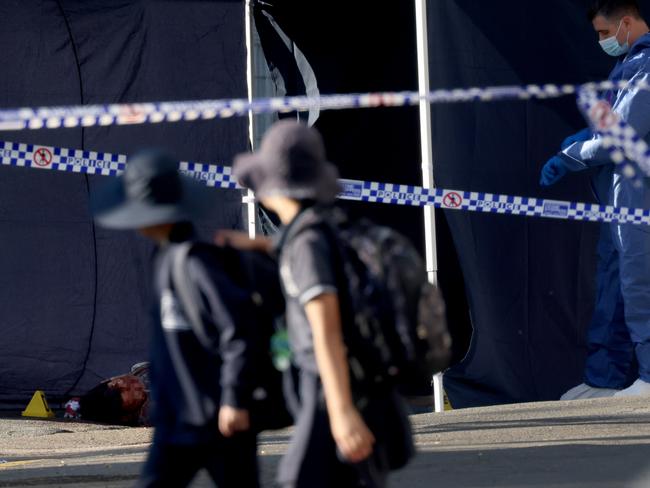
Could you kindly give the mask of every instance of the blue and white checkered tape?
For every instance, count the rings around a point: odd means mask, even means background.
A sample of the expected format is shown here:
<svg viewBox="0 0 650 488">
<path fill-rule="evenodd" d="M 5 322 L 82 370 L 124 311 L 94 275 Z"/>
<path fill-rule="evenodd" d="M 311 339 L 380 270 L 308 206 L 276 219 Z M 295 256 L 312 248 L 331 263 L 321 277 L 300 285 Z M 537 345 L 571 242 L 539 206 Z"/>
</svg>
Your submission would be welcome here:
<svg viewBox="0 0 650 488">
<path fill-rule="evenodd" d="M 231 167 L 210 164 L 186 162 L 181 162 L 179 165 L 180 172 L 190 177 L 200 181 L 210 187 L 225 189 L 242 189 L 237 183 L 232 176 L 232 172 Z"/>
<path fill-rule="evenodd" d="M 408 92 L 351 94 L 310 97 L 305 96 L 248 100 L 240 99 L 124 104 L 92 105 L 6 109 L 0 109 L 0 130 L 15 130 L 72 127 L 82 127 L 188 121 L 246 115 L 250 112 L 258 114 L 262 113 L 302 111 L 317 107 L 321 110 L 336 110 L 354 108 L 393 107 L 417 105 L 423 100 L 433 103 L 453 103 L 479 101 L 545 99 L 578 94 L 580 106 L 594 127 L 600 122 L 594 118 L 594 113 L 602 113 L 597 95 L 599 91 L 629 89 L 649 90 L 650 86 L 644 82 L 637 83 L 605 81 L 580 85 L 536 85 L 434 90 L 428 93 Z M 650 176 L 650 150 L 645 142 L 623 121 L 618 120 L 600 131 L 606 136 L 604 142 L 614 162 L 623 165 L 623 174 L 639 183 L 643 175 Z"/>
<path fill-rule="evenodd" d="M 84 173 L 106 175 L 116 175 L 122 172 L 126 165 L 127 158 L 123 155 L 117 155 L 101 152 L 85 151 L 30 144 L 7 142 L 1 142 L 0 147 L 0 157 L 2 165 L 54 170 L 68 172 Z"/>
<path fill-rule="evenodd" d="M 428 189 L 416 186 L 342 179 L 340 199 L 376 203 L 422 207 L 429 206 L 451 210 L 498 214 L 598 222 L 616 222 L 650 226 L 650 210 L 605 206 L 586 203 L 549 200 L 507 195 L 440 189 Z M 0 142 L 0 165 L 110 176 L 120 175 L 126 167 L 127 156 L 102 152 L 86 151 L 40 145 L 5 142 Z M 178 167 L 181 172 L 204 183 L 210 187 L 225 189 L 241 189 L 234 179 L 229 166 L 190 162 L 181 162 Z"/>
<path fill-rule="evenodd" d="M 430 189 L 414 186 L 351 180 L 340 179 L 343 190 L 338 198 L 374 203 L 381 203 L 422 207 L 429 205 L 443 209 L 485 213 L 597 222 L 608 222 L 629 223 L 639 225 L 650 225 L 650 210 L 608 206 L 579 202 L 559 201 L 508 195 L 460 191 L 444 189 Z"/>
<path fill-rule="evenodd" d="M 580 85 L 543 85 L 509 86 L 456 89 L 441 89 L 422 94 L 414 91 L 406 92 L 365 93 L 325 95 L 312 97 L 302 96 L 279 98 L 214 100 L 66 106 L 28 108 L 0 109 L 0 131 L 10 131 L 30 129 L 54 129 L 76 127 L 145 124 L 213 119 L 247 115 L 250 111 L 255 114 L 300 111 L 318 108 L 322 111 L 361 108 L 414 106 L 424 100 L 430 103 L 457 103 L 479 101 L 485 102 L 512 99 L 519 100 L 555 98 L 575 94 L 582 90 L 600 91 L 625 88 L 630 84 L 625 81 L 617 82 L 605 81 Z M 638 89 L 650 89 L 646 83 L 637 83 Z"/>
<path fill-rule="evenodd" d="M 41 145 L 7 142 L 0 142 L 0 165 L 21 167 L 108 176 L 116 176 L 122 173 L 126 167 L 127 156 L 102 152 L 78 150 Z M 234 189 L 239 187 L 231 176 L 231 167 L 191 162 L 180 162 L 179 167 L 180 172 L 203 182 L 208 186 L 226 189 Z"/>
</svg>

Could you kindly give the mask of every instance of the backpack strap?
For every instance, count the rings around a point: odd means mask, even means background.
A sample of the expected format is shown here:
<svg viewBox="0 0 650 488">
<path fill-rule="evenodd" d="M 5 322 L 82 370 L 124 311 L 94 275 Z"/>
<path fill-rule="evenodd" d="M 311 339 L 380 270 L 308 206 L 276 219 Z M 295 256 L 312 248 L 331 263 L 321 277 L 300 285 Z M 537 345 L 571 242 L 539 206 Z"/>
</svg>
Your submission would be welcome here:
<svg viewBox="0 0 650 488">
<path fill-rule="evenodd" d="M 188 416 L 185 420 L 192 425 L 203 425 L 211 419 L 214 414 L 215 405 L 207 405 L 198 395 L 196 386 L 182 353 L 177 335 L 165 330 L 163 326 L 163 335 L 172 364 L 188 408 Z M 170 252 L 174 253 L 172 257 L 170 276 L 171 285 L 175 292 L 181 308 L 193 331 L 196 332 L 197 326 L 197 320 L 200 320 L 200 314 L 191 295 L 193 287 L 186 272 L 186 261 L 193 245 L 190 241 L 175 246 Z"/>
<path fill-rule="evenodd" d="M 200 295 L 189 277 L 188 266 L 188 258 L 194 246 L 194 242 L 186 242 L 176 245 L 173 251 L 171 270 L 171 281 L 185 315 L 189 322 L 195 335 L 199 342 L 206 350 L 214 351 L 214 343 L 205 328 L 200 309 L 198 304 L 202 301 Z"/>
</svg>

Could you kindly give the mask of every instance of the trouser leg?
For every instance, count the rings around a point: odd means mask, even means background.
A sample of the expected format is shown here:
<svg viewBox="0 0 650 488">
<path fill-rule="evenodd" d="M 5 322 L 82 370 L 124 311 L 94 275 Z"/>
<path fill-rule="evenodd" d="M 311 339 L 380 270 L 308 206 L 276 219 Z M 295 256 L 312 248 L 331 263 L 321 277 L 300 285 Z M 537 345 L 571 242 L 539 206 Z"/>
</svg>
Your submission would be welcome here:
<svg viewBox="0 0 650 488">
<path fill-rule="evenodd" d="M 639 367 L 639 377 L 645 381 L 650 383 L 650 232 L 644 229 L 619 226 L 619 230 L 622 250 L 620 260 L 621 288 L 625 306 L 625 319 L 634 348 Z"/>
<path fill-rule="evenodd" d="M 613 238 L 616 244 L 619 255 L 621 290 L 624 302 L 625 314 L 625 320 L 635 349 L 635 353 L 639 368 L 639 377 L 646 382 L 650 382 L 650 227 L 643 225 L 625 225 L 613 225 L 614 234 Z M 634 187 L 631 182 L 615 173 L 613 190 L 614 204 L 636 208 L 650 208 L 650 180 L 645 178 L 642 187 Z"/>
<path fill-rule="evenodd" d="M 258 474 L 256 435 L 251 432 L 237 433 L 231 438 L 220 437 L 206 457 L 205 466 L 211 477 L 219 488 L 259 488 L 259 472 Z"/>
<path fill-rule="evenodd" d="M 278 484 L 285 488 L 354 488 L 364 486 L 360 472 L 356 467 L 341 461 L 337 455 L 336 446 L 331 434 L 327 413 L 319 380 L 317 376 L 310 373 L 302 372 L 300 379 L 300 391 L 301 409 L 290 444 L 289 449 L 281 461 L 278 473 Z"/>
<path fill-rule="evenodd" d="M 202 465 L 193 446 L 181 446 L 167 443 L 164 439 L 154 439 L 139 480 L 136 484 L 136 488 L 179 488 L 186 487 L 194 477 Z"/>
<path fill-rule="evenodd" d="M 585 370 L 585 383 L 593 387 L 602 388 L 621 389 L 626 387 L 635 380 L 638 374 L 634 352 L 634 348 L 625 319 L 623 297 L 621 293 L 621 287 L 619 263 L 619 254 L 612 240 L 610 226 L 604 224 L 598 246 L 597 291 L 594 313 L 588 329 L 587 342 L 588 353 Z"/>
</svg>

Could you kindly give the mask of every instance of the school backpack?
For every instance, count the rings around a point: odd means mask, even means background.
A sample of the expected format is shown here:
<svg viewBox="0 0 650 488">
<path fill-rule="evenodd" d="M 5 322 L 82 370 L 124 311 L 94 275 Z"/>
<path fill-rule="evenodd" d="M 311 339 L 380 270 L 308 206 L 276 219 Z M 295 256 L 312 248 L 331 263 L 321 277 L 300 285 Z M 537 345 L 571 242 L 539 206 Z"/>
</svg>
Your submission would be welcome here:
<svg viewBox="0 0 650 488">
<path fill-rule="evenodd" d="M 176 246 L 172 267 L 171 278 L 182 309 L 198 341 L 206 350 L 214 351 L 218 348 L 219 338 L 216 329 L 207 328 L 202 320 L 198 304 L 201 300 L 188 278 L 187 261 L 191 253 L 199 247 L 218 256 L 224 273 L 228 278 L 229 286 L 243 290 L 235 296 L 241 297 L 241 303 L 236 304 L 236 309 L 246 311 L 246 316 L 252 317 L 256 331 L 252 357 L 254 363 L 252 369 L 255 373 L 254 384 L 251 393 L 250 414 L 252 429 L 257 432 L 282 428 L 292 425 L 293 421 L 286 404 L 283 393 L 283 374 L 274 367 L 271 352 L 271 339 L 275 331 L 275 320 L 284 312 L 284 303 L 277 274 L 277 266 L 272 260 L 257 253 L 240 251 L 230 248 L 224 248 L 205 243 L 187 242 Z"/>
<path fill-rule="evenodd" d="M 348 344 L 351 373 L 358 380 L 377 384 L 390 381 L 400 385 L 430 384 L 433 374 L 441 371 L 448 366 L 451 356 L 451 339 L 447 326 L 444 302 L 438 288 L 428 281 L 425 263 L 410 241 L 398 232 L 388 227 L 377 225 L 365 219 L 352 221 L 339 211 L 332 211 L 325 220 L 325 229 L 332 239 L 339 259 L 339 280 L 346 291 L 341 300 L 343 312 L 354 326 L 343 330 Z"/>
</svg>

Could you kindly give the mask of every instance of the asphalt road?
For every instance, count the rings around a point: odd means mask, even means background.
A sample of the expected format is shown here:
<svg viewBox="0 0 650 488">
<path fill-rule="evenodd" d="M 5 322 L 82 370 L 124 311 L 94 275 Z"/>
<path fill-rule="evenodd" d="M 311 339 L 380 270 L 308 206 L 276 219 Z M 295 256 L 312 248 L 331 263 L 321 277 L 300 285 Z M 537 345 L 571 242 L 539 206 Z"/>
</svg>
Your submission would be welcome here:
<svg viewBox="0 0 650 488">
<path fill-rule="evenodd" d="M 410 466 L 392 476 L 391 487 L 513 487 L 575 488 L 650 487 L 650 402 L 646 399 L 606 399 L 504 406 L 448 412 L 444 414 L 421 414 L 412 417 L 419 454 Z M 50 421 L 5 418 L 0 420 L 0 487 L 127 487 L 133 484 L 145 456 L 151 434 L 150 429 L 106 426 L 59 419 Z M 259 441 L 263 486 L 271 486 L 276 463 L 286 448 L 290 431 L 266 433 Z M 192 486 L 197 487 L 211 486 L 205 476 L 199 476 Z"/>
</svg>

